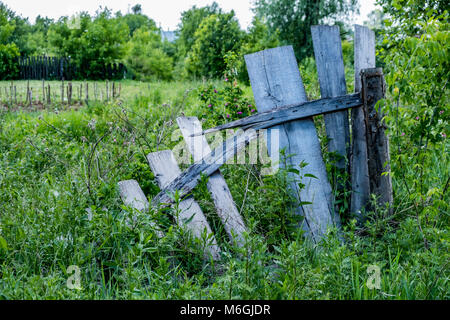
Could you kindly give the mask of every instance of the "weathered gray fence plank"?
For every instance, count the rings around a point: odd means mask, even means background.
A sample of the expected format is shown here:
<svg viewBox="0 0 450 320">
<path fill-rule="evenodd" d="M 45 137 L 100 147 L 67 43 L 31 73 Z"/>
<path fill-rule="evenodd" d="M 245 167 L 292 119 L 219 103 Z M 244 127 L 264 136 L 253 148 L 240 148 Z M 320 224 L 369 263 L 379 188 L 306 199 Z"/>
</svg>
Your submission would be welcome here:
<svg viewBox="0 0 450 320">
<path fill-rule="evenodd" d="M 119 189 L 119 193 L 122 200 L 127 207 L 133 208 L 139 211 L 140 213 L 147 214 L 149 210 L 149 203 L 144 193 L 136 180 L 126 180 L 118 182 Z M 159 230 L 157 230 L 156 233 L 159 238 L 161 238 L 165 235 Z M 155 225 L 153 222 L 152 224 L 154 227 Z"/>
<path fill-rule="evenodd" d="M 289 160 L 292 166 L 299 168 L 299 164 L 303 161 L 309 163 L 302 172 L 311 174 L 318 178 L 304 177 L 302 182 L 307 186 L 301 190 L 298 190 L 298 183 L 293 183 L 291 187 L 295 195 L 299 195 L 302 202 L 311 202 L 311 204 L 301 206 L 297 209 L 297 213 L 305 217 L 302 227 L 311 236 L 313 240 L 318 241 L 327 232 L 327 227 L 332 226 L 334 222 L 339 223 L 339 218 L 335 215 L 332 202 L 332 194 L 321 152 L 320 144 L 312 118 L 303 120 L 293 121 L 278 125 L 269 130 L 279 130 L 280 148 L 286 148 L 286 154 L 294 155 Z M 292 45 L 266 50 L 245 56 L 245 59 L 256 104 L 259 113 L 278 108 L 283 105 L 296 104 L 307 101 L 306 95 L 292 47 Z M 280 151 L 278 150 L 269 150 L 269 153 Z"/>
<path fill-rule="evenodd" d="M 247 231 L 243 220 L 236 207 L 227 184 L 219 169 L 209 177 L 207 185 L 209 191 L 214 202 L 217 213 L 224 225 L 224 227 L 231 241 L 236 241 L 236 245 L 243 246 L 244 243 L 243 233 Z M 200 161 L 210 153 L 212 153 L 205 136 L 190 136 L 202 132 L 201 122 L 195 117 L 178 117 L 177 121 L 189 151 L 192 155 L 195 162 Z"/>
<path fill-rule="evenodd" d="M 267 128 L 290 121 L 303 119 L 318 115 L 362 106 L 362 101 L 359 94 L 352 94 L 340 97 L 327 98 L 286 106 L 260 113 L 257 113 L 251 116 L 233 121 L 213 128 L 207 129 L 193 135 L 204 135 L 226 129 L 241 127 L 243 130 L 251 128 L 255 129 L 255 130 Z"/>
<path fill-rule="evenodd" d="M 357 218 L 360 223 L 364 221 L 363 212 L 370 199 L 370 188 L 368 168 L 367 146 L 366 137 L 366 127 L 363 108 L 354 108 L 351 113 L 352 117 L 352 137 L 351 174 L 352 187 L 351 202 L 351 211 Z M 355 92 L 361 92 L 361 70 L 367 68 L 375 68 L 375 33 L 366 27 L 355 25 L 354 44 L 354 60 L 355 82 Z"/>
<path fill-rule="evenodd" d="M 126 206 L 131 207 L 145 214 L 149 209 L 149 203 L 145 195 L 136 180 L 126 180 L 118 182 L 120 197 L 121 195 L 122 200 Z"/>
<path fill-rule="evenodd" d="M 383 120 L 383 114 L 379 109 L 378 113 L 375 108 L 377 102 L 385 97 L 385 85 L 382 68 L 372 68 L 370 69 L 363 69 L 361 72 L 362 83 L 361 84 L 362 92 L 361 92 L 364 103 L 364 110 L 366 126 L 366 130 L 368 157 L 368 167 L 370 186 L 370 192 L 377 196 L 379 205 L 383 206 L 388 204 L 392 210 L 393 197 L 390 169 L 390 164 L 389 141 L 385 131 L 385 125 Z"/>
<path fill-rule="evenodd" d="M 180 226 L 185 226 L 196 238 L 201 239 L 205 230 L 209 242 L 205 244 L 205 254 L 210 255 L 215 260 L 220 260 L 220 249 L 212 232 L 208 222 L 197 202 L 196 202 L 192 196 L 182 200 L 179 204 L 179 208 L 180 212 L 178 213 L 177 222 Z M 155 175 L 161 189 L 163 189 L 182 173 L 181 172 L 177 164 L 173 153 L 169 150 L 151 153 L 147 157 L 148 162 Z"/>
<path fill-rule="evenodd" d="M 340 35 L 338 26 L 331 26 L 321 25 L 311 27 L 312 37 L 319 80 L 322 98 L 341 96 L 346 95 L 346 87 L 345 74 Z M 336 166 L 339 168 L 345 168 L 345 157 L 349 157 L 350 140 L 348 114 L 348 110 L 340 111 L 339 112 L 324 114 L 324 118 L 328 142 L 328 151 L 338 153 L 342 158 L 337 161 Z"/>
</svg>

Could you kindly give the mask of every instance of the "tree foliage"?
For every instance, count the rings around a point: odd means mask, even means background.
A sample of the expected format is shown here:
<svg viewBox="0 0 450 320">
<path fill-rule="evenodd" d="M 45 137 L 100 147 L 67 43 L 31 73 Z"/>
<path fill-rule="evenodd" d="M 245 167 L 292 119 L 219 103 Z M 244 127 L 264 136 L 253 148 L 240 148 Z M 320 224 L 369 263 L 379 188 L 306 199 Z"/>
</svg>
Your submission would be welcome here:
<svg viewBox="0 0 450 320">
<path fill-rule="evenodd" d="M 10 21 L 8 11 L 0 4 L 0 79 L 12 79 L 16 76 L 18 71 L 17 64 L 17 58 L 19 55 L 19 51 L 17 47 L 14 43 L 9 43 L 11 37 L 15 29 L 15 25 L 14 21 Z"/>
<path fill-rule="evenodd" d="M 449 220 L 441 214 L 448 211 L 448 190 L 450 181 L 448 167 L 448 136 L 450 129 L 448 122 L 450 106 L 448 83 L 450 78 L 449 47 L 449 13 L 445 9 L 449 4 L 441 1 L 396 0 L 391 1 L 380 0 L 384 13 L 390 18 L 384 20 L 383 39 L 384 46 L 377 53 L 385 62 L 385 70 L 388 93 L 388 97 L 380 106 L 386 115 L 385 119 L 390 130 L 392 169 L 394 179 L 398 184 L 397 192 L 404 191 L 404 206 L 409 206 L 414 213 L 426 249 L 434 239 L 441 239 L 436 226 Z M 438 175 L 431 168 L 439 167 L 441 163 L 445 165 Z"/>
<path fill-rule="evenodd" d="M 178 27 L 177 33 L 178 37 L 176 42 L 179 56 L 185 56 L 192 48 L 196 39 L 195 34 L 200 25 L 205 18 L 213 14 L 221 14 L 222 12 L 217 3 L 213 1 L 212 5 L 198 8 L 199 7 L 194 6 L 190 9 L 181 13 L 181 22 Z"/>
<path fill-rule="evenodd" d="M 137 30 L 136 31 L 128 43 L 129 49 L 125 59 L 126 64 L 128 68 L 132 73 L 134 78 L 141 80 L 152 80 L 157 79 L 168 80 L 172 79 L 172 68 L 173 63 L 172 58 L 166 55 L 162 48 L 161 36 L 158 30 L 150 30 L 144 27 Z"/>
<path fill-rule="evenodd" d="M 225 13 L 213 14 L 203 19 L 199 27 L 196 31 L 194 35 L 195 40 L 192 49 L 188 54 L 187 61 L 187 67 L 190 73 L 198 76 L 221 77 L 226 67 L 224 57 L 228 52 L 239 51 L 242 41 L 243 34 L 233 11 L 229 13 Z"/>
<path fill-rule="evenodd" d="M 304 57 L 312 55 L 312 43 L 310 27 L 322 23 L 332 23 L 341 20 L 346 20 L 345 16 L 357 10 L 358 0 L 254 0 L 254 10 L 258 17 L 265 18 L 272 33 L 279 29 L 279 34 L 280 38 L 284 43 L 293 45 L 297 59 L 301 60 Z"/>
<path fill-rule="evenodd" d="M 126 42 L 129 32 L 128 26 L 121 18 L 112 18 L 110 10 L 106 9 L 97 13 L 92 19 L 87 12 L 82 13 L 73 19 L 73 22 L 66 17 L 61 18 L 58 22 L 50 27 L 48 34 L 49 41 L 54 49 L 56 54 L 61 56 L 70 57 L 77 67 L 77 75 L 86 78 L 97 79 L 103 77 L 105 65 L 111 63 L 120 61 L 124 56 L 126 51 Z"/>
</svg>

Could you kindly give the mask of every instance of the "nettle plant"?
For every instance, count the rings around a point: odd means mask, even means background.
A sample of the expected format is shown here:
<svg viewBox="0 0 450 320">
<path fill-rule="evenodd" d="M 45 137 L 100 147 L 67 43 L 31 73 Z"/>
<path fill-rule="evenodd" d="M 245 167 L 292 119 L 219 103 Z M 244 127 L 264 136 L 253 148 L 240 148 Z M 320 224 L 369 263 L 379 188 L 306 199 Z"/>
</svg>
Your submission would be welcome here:
<svg viewBox="0 0 450 320">
<path fill-rule="evenodd" d="M 210 83 L 206 85 L 200 86 L 197 90 L 198 97 L 202 103 L 200 110 L 203 118 L 212 119 L 216 124 L 220 124 L 226 122 L 246 117 L 252 114 L 256 113 L 256 107 L 244 95 L 244 93 L 238 83 L 238 68 L 239 61 L 237 56 L 234 52 L 230 52 L 223 56 L 227 67 L 224 73 L 224 86 L 220 88 Z"/>
</svg>

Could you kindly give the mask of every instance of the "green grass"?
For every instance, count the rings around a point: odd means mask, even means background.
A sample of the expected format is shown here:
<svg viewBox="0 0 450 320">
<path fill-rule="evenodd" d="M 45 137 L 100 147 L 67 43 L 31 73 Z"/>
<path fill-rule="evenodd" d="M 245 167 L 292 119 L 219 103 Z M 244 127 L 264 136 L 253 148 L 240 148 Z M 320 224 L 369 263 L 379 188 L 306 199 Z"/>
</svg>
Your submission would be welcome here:
<svg viewBox="0 0 450 320">
<path fill-rule="evenodd" d="M 194 90 L 201 82 L 145 83 L 122 81 L 122 95 L 117 101 L 108 103 L 93 101 L 76 109 L 53 105 L 41 110 L 3 110 L 0 114 L 0 299 L 448 299 L 449 254 L 448 212 L 427 224 L 423 221 L 429 246 L 427 250 L 414 212 L 408 209 L 411 203 L 397 176 L 392 177 L 397 198 L 394 216 L 388 216 L 382 207 L 369 214 L 369 220 L 364 227 L 357 227 L 354 220 L 344 219 L 344 242 L 340 242 L 333 229 L 321 247 L 313 247 L 293 225 L 295 221 L 283 171 L 274 176 L 260 177 L 258 167 L 225 165 L 222 171 L 229 185 L 232 195 L 250 230 L 243 249 L 236 249 L 228 243 L 225 232 L 215 216 L 214 207 L 203 182 L 194 191 L 194 195 L 206 214 L 224 252 L 222 262 L 203 261 L 201 247 L 171 221 L 172 210 L 153 210 L 147 215 L 138 214 L 135 222 L 131 217 L 137 214 L 122 206 L 117 189 L 117 181 L 134 178 L 138 181 L 149 199 L 159 192 L 154 176 L 145 161 L 145 155 L 150 152 L 173 148 L 179 141 L 171 136 L 176 128 L 175 117 L 181 115 L 199 115 L 200 102 Z M 69 289 L 67 268 L 73 264 L 80 268 L 81 290 Z M 439 179 L 448 173 L 448 159 L 442 156 L 430 169 Z M 367 287 L 367 282 L 372 277 L 367 268 L 372 265 L 380 267 L 380 289 Z M 156 219 L 167 235 L 159 240 L 150 222 Z M 317 98 L 317 84 L 307 79 L 305 84 L 310 95 Z M 244 87 L 245 95 L 252 100 L 250 87 Z M 248 191 L 245 198 L 243 192 L 248 180 Z M 1 82 L 0 88 L 8 86 L 10 82 Z M 42 82 L 36 81 L 31 84 L 38 87 Z M 91 207 L 92 216 L 85 211 Z M 93 146 L 104 136 L 93 151 Z M 59 82 L 50 82 L 57 88 Z"/>
</svg>

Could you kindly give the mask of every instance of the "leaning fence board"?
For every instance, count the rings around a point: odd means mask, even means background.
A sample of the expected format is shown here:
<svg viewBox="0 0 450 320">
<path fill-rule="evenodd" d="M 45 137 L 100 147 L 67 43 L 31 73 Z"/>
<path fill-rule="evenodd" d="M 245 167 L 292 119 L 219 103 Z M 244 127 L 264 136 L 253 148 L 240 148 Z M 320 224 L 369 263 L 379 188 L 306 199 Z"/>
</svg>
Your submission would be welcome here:
<svg viewBox="0 0 450 320">
<path fill-rule="evenodd" d="M 149 203 L 144 193 L 136 180 L 127 180 L 118 182 L 120 196 L 125 205 L 135 209 L 141 213 L 148 213 L 149 209 Z M 156 233 L 158 237 L 162 238 L 165 235 L 159 230 L 157 230 Z"/>
<path fill-rule="evenodd" d="M 298 207 L 297 213 L 305 217 L 302 227 L 309 233 L 314 241 L 318 241 L 326 232 L 328 227 L 333 225 L 333 222 L 339 223 L 339 219 L 334 213 L 331 187 L 328 181 L 325 165 L 322 159 L 320 144 L 312 118 L 293 121 L 274 127 L 270 130 L 279 129 L 280 148 L 285 148 L 288 155 L 294 155 L 288 159 L 293 167 L 299 168 L 299 164 L 304 161 L 308 164 L 302 171 L 313 175 L 317 178 L 303 177 L 304 188 L 298 191 L 298 183 L 292 183 L 291 187 L 295 195 L 300 195 L 300 201 L 312 203 Z M 257 108 L 260 113 L 285 105 L 301 103 L 307 101 L 306 95 L 292 46 L 287 46 L 266 50 L 244 56 Z M 279 152 L 279 150 L 272 150 L 271 152 Z"/>
<path fill-rule="evenodd" d="M 207 134 L 226 129 L 235 128 L 239 127 L 245 130 L 246 129 L 252 128 L 256 130 L 267 128 L 290 121 L 303 119 L 318 115 L 336 111 L 359 107 L 363 104 L 359 94 L 353 94 L 339 97 L 327 98 L 286 106 L 260 113 L 241 119 L 226 123 L 222 125 L 193 134 L 193 136 Z"/>
<path fill-rule="evenodd" d="M 217 213 L 224 225 L 224 227 L 231 241 L 236 241 L 236 244 L 240 246 L 244 245 L 243 233 L 247 231 L 243 220 L 236 207 L 227 184 L 219 169 L 209 177 L 207 185 L 209 191 L 214 202 Z M 210 153 L 212 153 L 205 136 L 190 136 L 202 132 L 201 122 L 195 117 L 178 117 L 177 121 L 189 151 L 192 154 L 194 161 L 200 161 Z"/>
<path fill-rule="evenodd" d="M 209 254 L 215 260 L 220 260 L 220 249 L 212 232 L 208 222 L 197 202 L 191 196 L 186 198 L 179 203 L 180 212 L 178 213 L 177 222 L 180 226 L 185 226 L 197 239 L 201 239 L 205 230 L 206 232 L 208 242 L 205 246 L 205 253 Z M 169 150 L 150 153 L 147 157 L 148 162 L 155 175 L 161 190 L 169 184 L 181 174 L 181 172 L 177 164 L 173 153 Z"/>
<path fill-rule="evenodd" d="M 311 27 L 312 37 L 321 93 L 322 98 L 341 96 L 346 95 L 346 85 L 341 40 L 338 26 L 331 26 L 322 25 Z M 328 151 L 339 154 L 341 157 L 336 163 L 337 168 L 345 168 L 345 157 L 349 157 L 350 136 L 349 131 L 348 110 L 339 111 L 339 112 L 324 114 L 324 119 L 328 141 Z"/>
<path fill-rule="evenodd" d="M 360 223 L 364 221 L 363 212 L 370 199 L 370 186 L 368 168 L 368 162 L 366 136 L 366 127 L 363 108 L 356 108 L 351 111 L 352 119 L 352 139 L 351 174 L 352 187 L 351 202 L 351 211 L 357 218 Z M 367 68 L 375 68 L 375 33 L 366 27 L 355 25 L 354 46 L 354 50 L 355 92 L 361 92 L 361 70 Z"/>
</svg>

